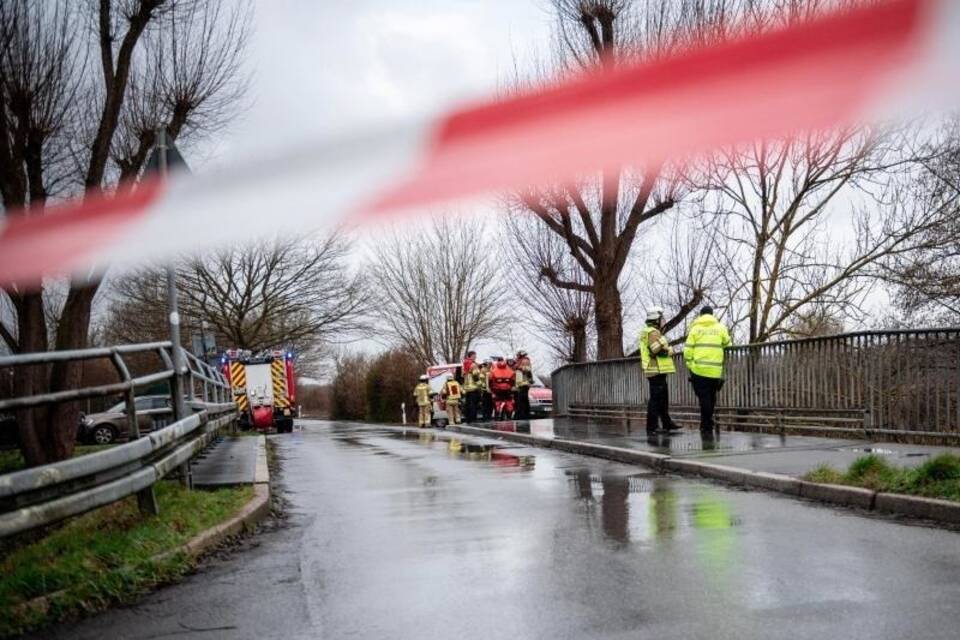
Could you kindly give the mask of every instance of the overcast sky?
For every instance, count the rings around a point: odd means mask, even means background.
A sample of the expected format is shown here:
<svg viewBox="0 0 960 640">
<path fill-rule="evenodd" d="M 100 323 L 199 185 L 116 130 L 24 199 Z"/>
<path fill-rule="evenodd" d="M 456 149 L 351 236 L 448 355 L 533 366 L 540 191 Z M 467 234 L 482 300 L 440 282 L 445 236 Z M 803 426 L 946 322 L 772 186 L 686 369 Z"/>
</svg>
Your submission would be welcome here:
<svg viewBox="0 0 960 640">
<path fill-rule="evenodd" d="M 254 4 L 253 35 L 246 59 L 251 77 L 250 106 L 240 121 L 204 153 L 214 165 L 247 158 L 266 147 L 278 146 L 310 134 L 343 133 L 376 124 L 402 121 L 433 113 L 464 101 L 493 94 L 512 75 L 515 58 L 523 64 L 548 45 L 551 17 L 544 0 L 294 0 L 256 0 Z"/>
<path fill-rule="evenodd" d="M 326 0 L 257 0 L 254 5 L 253 33 L 246 59 L 251 79 L 248 107 L 239 121 L 195 153 L 199 170 L 255 158 L 266 150 L 298 143 L 305 137 L 352 132 L 374 126 L 407 121 L 447 109 L 456 104 L 493 95 L 513 77 L 515 64 L 523 68 L 548 49 L 552 19 L 546 0 Z M 536 329 L 523 324 L 513 331 L 512 341 L 486 341 L 474 346 L 482 356 L 507 352 L 511 342 L 530 351 L 540 374 L 548 374 L 552 364 L 544 347 L 535 339 Z M 370 351 L 382 349 L 383 344 L 368 339 L 353 346 Z M 369 243 L 360 241 L 357 256 L 367 255 Z"/>
</svg>

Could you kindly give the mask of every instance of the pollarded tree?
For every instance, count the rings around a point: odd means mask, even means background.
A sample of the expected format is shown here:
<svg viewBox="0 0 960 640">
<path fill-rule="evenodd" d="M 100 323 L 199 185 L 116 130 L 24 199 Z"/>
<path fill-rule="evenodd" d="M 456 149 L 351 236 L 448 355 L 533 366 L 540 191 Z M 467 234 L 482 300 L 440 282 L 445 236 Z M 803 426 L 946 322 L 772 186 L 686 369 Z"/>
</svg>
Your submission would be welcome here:
<svg viewBox="0 0 960 640">
<path fill-rule="evenodd" d="M 248 3 L 219 0 L 99 0 L 93 3 L 62 0 L 4 0 L 0 5 L 0 195 L 6 215 L 43 215 L 48 199 L 114 190 L 120 179 L 139 175 L 157 130 L 163 126 L 181 143 L 216 130 L 233 117 L 245 89 L 240 67 L 249 21 Z M 1 336 L 11 351 L 18 353 L 45 351 L 53 344 L 58 349 L 83 348 L 88 342 L 92 307 L 100 281 L 87 278 L 70 281 L 52 341 L 47 335 L 43 288 L 9 287 L 3 292 L 13 309 L 13 319 L 4 318 Z M 24 455 L 30 466 L 70 457 L 74 445 L 77 405 L 66 402 L 48 411 L 23 412 L 18 421 Z M 51 367 L 28 367 L 18 372 L 16 394 L 22 396 L 77 387 L 82 373 L 78 363 L 62 363 Z"/>
<path fill-rule="evenodd" d="M 596 332 L 598 359 L 622 357 L 624 347 L 622 278 L 635 245 L 643 243 L 648 224 L 672 209 L 681 193 L 681 168 L 670 163 L 631 167 L 608 167 L 564 184 L 532 189 L 515 195 L 510 208 L 515 215 L 534 215 L 541 222 L 543 231 L 560 237 L 571 260 L 540 264 L 540 276 L 557 288 L 590 296 Z M 686 47 L 722 32 L 735 4 L 734 0 L 662 0 L 647 2 L 624 0 L 552 0 L 557 19 L 556 52 L 558 70 L 566 73 L 618 65 L 621 61 L 652 58 Z M 692 308 L 703 292 L 692 291 L 681 309 Z M 684 316 L 679 314 L 668 321 L 668 329 L 680 323 Z"/>
</svg>

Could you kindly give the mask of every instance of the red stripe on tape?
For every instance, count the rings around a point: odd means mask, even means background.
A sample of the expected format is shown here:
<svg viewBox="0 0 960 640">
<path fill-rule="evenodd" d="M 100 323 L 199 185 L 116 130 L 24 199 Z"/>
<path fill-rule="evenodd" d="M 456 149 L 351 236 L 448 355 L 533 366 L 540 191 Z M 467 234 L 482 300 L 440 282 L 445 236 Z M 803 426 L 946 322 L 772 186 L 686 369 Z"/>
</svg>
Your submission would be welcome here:
<svg viewBox="0 0 960 640">
<path fill-rule="evenodd" d="M 91 260 L 97 251 L 117 240 L 120 234 L 143 217 L 151 204 L 157 200 L 163 191 L 163 182 L 158 177 L 142 181 L 134 190 L 124 189 L 120 195 L 89 193 L 81 203 L 69 203 L 48 207 L 42 215 L 9 214 L 0 230 L 0 283 L 35 284 L 42 276 L 67 273 L 83 260 Z M 42 261 L 44 272 L 39 272 L 36 265 Z"/>
<path fill-rule="evenodd" d="M 430 156 L 411 179 L 379 200 L 376 207 L 386 209 L 505 187 L 539 183 L 608 165 L 629 162 L 651 163 L 733 143 L 810 128 L 826 127 L 858 116 L 891 77 L 917 57 L 922 23 L 931 0 L 899 0 L 844 12 L 775 32 L 696 50 L 669 59 L 585 76 L 564 84 L 454 114 L 440 125 Z"/>
</svg>

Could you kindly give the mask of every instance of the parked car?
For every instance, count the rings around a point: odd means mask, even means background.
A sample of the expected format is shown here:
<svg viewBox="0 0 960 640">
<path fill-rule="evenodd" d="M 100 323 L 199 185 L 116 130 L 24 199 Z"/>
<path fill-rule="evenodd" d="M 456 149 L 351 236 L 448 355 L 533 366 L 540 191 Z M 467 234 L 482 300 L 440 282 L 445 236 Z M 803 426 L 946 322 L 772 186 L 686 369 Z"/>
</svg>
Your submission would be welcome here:
<svg viewBox="0 0 960 640">
<path fill-rule="evenodd" d="M 549 417 L 552 411 L 552 389 L 546 387 L 540 384 L 535 384 L 530 387 L 529 394 L 530 413 L 533 418 L 542 418 Z"/>
<path fill-rule="evenodd" d="M 77 440 L 92 444 L 109 444 L 129 437 L 125 402 L 120 402 L 103 412 L 87 415 L 81 415 Z M 166 395 L 148 395 L 135 398 L 136 411 L 140 434 L 164 427 L 172 421 L 173 413 L 170 403 L 170 397 Z"/>
</svg>

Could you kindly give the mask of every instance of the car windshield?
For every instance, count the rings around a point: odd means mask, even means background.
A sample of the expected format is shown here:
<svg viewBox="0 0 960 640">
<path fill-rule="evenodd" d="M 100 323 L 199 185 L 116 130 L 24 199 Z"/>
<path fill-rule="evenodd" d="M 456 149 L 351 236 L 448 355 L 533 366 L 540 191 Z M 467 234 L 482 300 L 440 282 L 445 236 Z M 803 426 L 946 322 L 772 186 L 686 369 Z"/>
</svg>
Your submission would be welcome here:
<svg viewBox="0 0 960 640">
<path fill-rule="evenodd" d="M 121 413 L 125 412 L 125 402 L 120 402 L 106 410 L 107 413 Z"/>
</svg>

